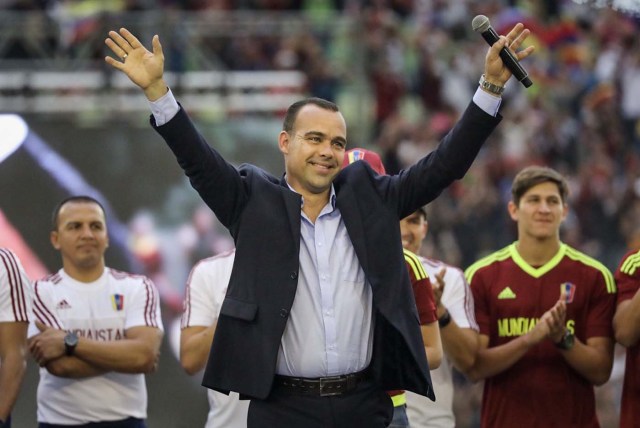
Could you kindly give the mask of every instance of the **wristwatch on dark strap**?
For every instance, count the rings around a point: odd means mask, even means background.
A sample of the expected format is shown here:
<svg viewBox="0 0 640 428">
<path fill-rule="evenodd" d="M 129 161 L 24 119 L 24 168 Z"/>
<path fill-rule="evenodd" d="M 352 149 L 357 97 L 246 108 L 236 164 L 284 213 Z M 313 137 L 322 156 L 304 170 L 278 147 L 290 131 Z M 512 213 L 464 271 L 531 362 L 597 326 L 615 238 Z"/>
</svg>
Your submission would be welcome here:
<svg viewBox="0 0 640 428">
<path fill-rule="evenodd" d="M 78 343 L 78 336 L 74 333 L 70 331 L 69 331 L 64 338 L 65 352 L 66 356 L 72 356 Z"/>
<path fill-rule="evenodd" d="M 566 329 L 564 334 L 561 340 L 560 341 L 555 343 L 556 347 L 562 350 L 569 350 L 574 346 L 575 340 L 575 336 L 570 330 Z"/>
<path fill-rule="evenodd" d="M 444 328 L 445 327 L 451 322 L 451 318 L 450 314 L 448 310 L 445 310 L 445 312 L 438 320 L 438 324 L 440 328 Z"/>
</svg>

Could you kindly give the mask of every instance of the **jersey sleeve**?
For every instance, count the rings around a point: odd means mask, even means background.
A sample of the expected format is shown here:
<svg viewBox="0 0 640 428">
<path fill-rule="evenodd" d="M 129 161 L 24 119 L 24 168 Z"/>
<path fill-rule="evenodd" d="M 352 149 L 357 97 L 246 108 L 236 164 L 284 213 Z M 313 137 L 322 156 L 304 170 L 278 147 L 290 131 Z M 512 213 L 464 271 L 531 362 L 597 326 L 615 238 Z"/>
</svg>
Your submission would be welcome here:
<svg viewBox="0 0 640 428">
<path fill-rule="evenodd" d="M 223 278 L 224 275 L 213 275 L 211 271 L 211 264 L 200 262 L 193 268 L 188 280 L 184 302 L 184 310 L 181 321 L 181 328 L 185 328 L 195 326 L 203 326 L 207 327 L 213 325 L 217 320 L 221 305 L 224 298 L 228 282 L 228 278 Z"/>
<path fill-rule="evenodd" d="M 475 317 L 480 333 L 490 337 L 490 302 L 487 288 L 482 273 L 477 271 L 471 277 L 469 270 L 466 270 L 465 276 L 471 290 L 474 304 Z"/>
<path fill-rule="evenodd" d="M 32 318 L 31 301 L 31 288 L 29 280 L 18 258 L 12 251 L 0 248 L 0 322 L 27 322 Z"/>
<path fill-rule="evenodd" d="M 420 261 L 414 256 L 409 256 L 405 252 L 405 260 L 408 269 L 420 322 L 421 325 L 432 323 L 437 321 L 437 315 L 434 296 L 430 280 Z"/>
<path fill-rule="evenodd" d="M 596 276 L 596 283 L 590 300 L 587 319 L 586 334 L 586 338 L 595 337 L 614 337 L 612 322 L 615 310 L 616 300 L 616 292 L 613 277 L 608 269 L 603 267 Z"/>
<path fill-rule="evenodd" d="M 617 304 L 634 297 L 640 287 L 640 251 L 634 251 L 626 254 L 623 258 L 615 274 L 615 279 L 618 291 L 617 300 Z"/>
<path fill-rule="evenodd" d="M 31 337 L 39 333 L 38 329 L 34 323 L 36 320 L 49 327 L 57 329 L 64 330 L 65 326 L 62 320 L 58 317 L 53 297 L 50 283 L 45 281 L 36 281 L 33 286 L 33 299 L 32 303 L 33 309 L 34 321 L 29 325 L 28 336 Z"/>
<path fill-rule="evenodd" d="M 474 311 L 474 301 L 472 293 L 462 271 L 451 266 L 447 266 L 447 270 L 444 277 L 445 283 L 445 287 L 442 299 L 444 305 L 452 318 L 460 328 L 470 328 L 478 332 L 478 326 L 476 322 Z"/>
<path fill-rule="evenodd" d="M 155 285 L 148 277 L 140 277 L 139 282 L 132 287 L 132 291 L 129 295 L 130 302 L 124 302 L 127 309 L 125 324 L 125 330 L 133 327 L 145 326 L 158 328 L 163 330 L 160 308 L 160 303 L 159 294 Z"/>
</svg>

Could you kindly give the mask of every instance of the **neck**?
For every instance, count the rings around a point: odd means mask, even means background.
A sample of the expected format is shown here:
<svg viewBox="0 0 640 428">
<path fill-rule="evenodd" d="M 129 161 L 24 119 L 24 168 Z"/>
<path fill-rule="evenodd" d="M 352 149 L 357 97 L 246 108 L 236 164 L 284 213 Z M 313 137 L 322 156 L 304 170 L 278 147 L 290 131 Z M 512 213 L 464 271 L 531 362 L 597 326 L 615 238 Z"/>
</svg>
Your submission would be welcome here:
<svg viewBox="0 0 640 428">
<path fill-rule="evenodd" d="M 313 224 L 317 218 L 322 210 L 326 205 L 329 201 L 330 192 L 328 190 L 320 194 L 312 194 L 314 193 L 303 194 L 304 201 L 303 205 L 302 210 L 310 220 Z"/>
<path fill-rule="evenodd" d="M 518 252 L 524 261 L 531 266 L 541 266 L 547 263 L 556 255 L 560 248 L 561 243 L 559 239 L 557 238 L 541 240 L 530 237 L 520 237 L 516 247 Z"/>
<path fill-rule="evenodd" d="M 81 282 L 88 283 L 93 282 L 100 278 L 104 272 L 105 266 L 103 262 L 93 267 L 89 268 L 83 268 L 75 266 L 70 265 L 67 263 L 63 263 L 63 268 L 66 274 L 75 280 Z"/>
</svg>

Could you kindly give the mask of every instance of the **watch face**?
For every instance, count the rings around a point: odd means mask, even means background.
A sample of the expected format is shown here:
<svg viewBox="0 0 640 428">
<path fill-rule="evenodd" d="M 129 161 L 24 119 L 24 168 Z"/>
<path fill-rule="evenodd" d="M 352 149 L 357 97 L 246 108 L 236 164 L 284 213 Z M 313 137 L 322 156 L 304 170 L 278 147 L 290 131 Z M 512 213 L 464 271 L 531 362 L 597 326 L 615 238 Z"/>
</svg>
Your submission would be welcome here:
<svg viewBox="0 0 640 428">
<path fill-rule="evenodd" d="M 77 335 L 71 332 L 70 332 L 65 336 L 64 341 L 65 345 L 70 347 L 74 347 L 78 344 L 78 339 Z"/>
</svg>

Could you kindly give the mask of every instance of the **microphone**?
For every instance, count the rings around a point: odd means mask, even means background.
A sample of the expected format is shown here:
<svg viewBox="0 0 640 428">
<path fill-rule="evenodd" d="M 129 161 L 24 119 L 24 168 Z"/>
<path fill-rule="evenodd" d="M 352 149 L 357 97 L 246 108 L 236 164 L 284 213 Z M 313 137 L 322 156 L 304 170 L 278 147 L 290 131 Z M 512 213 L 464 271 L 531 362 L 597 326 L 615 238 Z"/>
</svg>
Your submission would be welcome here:
<svg viewBox="0 0 640 428">
<path fill-rule="evenodd" d="M 532 83 L 527 73 L 521 65 L 518 60 L 506 46 L 502 48 L 499 55 L 506 67 L 510 70 L 517 80 L 521 82 L 526 88 L 530 87 Z M 499 41 L 499 36 L 492 27 L 487 17 L 483 15 L 478 15 L 472 19 L 472 27 L 474 31 L 480 33 L 486 42 L 491 46 L 496 42 Z"/>
</svg>

